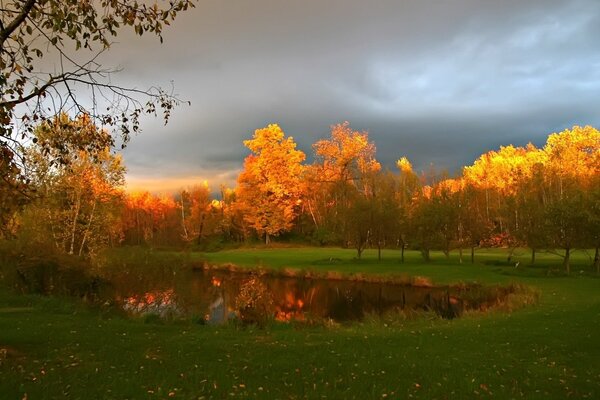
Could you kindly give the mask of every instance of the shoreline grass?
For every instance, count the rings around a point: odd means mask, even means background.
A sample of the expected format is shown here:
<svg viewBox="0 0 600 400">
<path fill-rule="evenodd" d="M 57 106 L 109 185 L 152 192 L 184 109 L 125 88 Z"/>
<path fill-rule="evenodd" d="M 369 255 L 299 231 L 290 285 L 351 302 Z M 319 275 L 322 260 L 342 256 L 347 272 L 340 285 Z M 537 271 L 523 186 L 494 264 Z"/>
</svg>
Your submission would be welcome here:
<svg viewBox="0 0 600 400">
<path fill-rule="evenodd" d="M 367 259 L 362 263 L 335 263 L 336 268 L 363 268 L 363 273 L 417 273 L 439 283 L 471 279 L 486 284 L 519 283 L 538 288 L 541 293 L 538 305 L 511 312 L 469 313 L 456 320 L 428 318 L 389 321 L 373 319 L 350 325 L 314 326 L 276 324 L 263 330 L 243 329 L 233 326 L 202 326 L 189 321 L 159 324 L 100 314 L 72 302 L 54 298 L 16 295 L 0 287 L 0 397 L 10 399 L 79 398 L 83 399 L 226 398 L 346 398 L 369 399 L 394 398 L 525 398 L 529 399 L 598 398 L 600 393 L 600 280 L 588 275 L 546 276 L 546 267 L 524 268 L 518 273 L 505 266 L 435 263 L 419 266 L 415 256 L 414 264 L 377 263 Z M 285 255 L 243 250 L 234 255 L 214 253 L 215 257 L 232 262 L 261 257 L 263 264 L 274 268 L 297 267 L 301 269 L 317 260 L 326 258 L 320 249 L 307 249 L 303 255 L 294 250 L 284 249 L 291 263 L 278 262 Z M 191 253 L 191 260 L 209 259 L 211 255 Z M 504 254 L 494 253 L 488 259 L 500 259 Z M 345 257 L 345 251 L 334 252 Z"/>
</svg>

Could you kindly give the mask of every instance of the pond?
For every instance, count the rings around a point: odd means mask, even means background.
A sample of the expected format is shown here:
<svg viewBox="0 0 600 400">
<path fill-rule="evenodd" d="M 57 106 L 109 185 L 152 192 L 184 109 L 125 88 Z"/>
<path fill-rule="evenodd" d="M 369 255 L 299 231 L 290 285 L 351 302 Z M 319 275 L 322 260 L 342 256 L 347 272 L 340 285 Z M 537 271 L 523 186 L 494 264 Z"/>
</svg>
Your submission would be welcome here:
<svg viewBox="0 0 600 400">
<path fill-rule="evenodd" d="M 149 268 L 144 267 L 105 271 L 94 276 L 77 269 L 62 269 L 55 265 L 49 264 L 18 270 L 13 283 L 24 292 L 31 292 L 75 296 L 95 304 L 114 307 L 130 315 L 152 314 L 165 318 L 199 318 L 209 323 L 217 324 L 240 315 L 240 307 L 252 306 L 240 302 L 242 290 L 257 291 L 252 286 L 259 286 L 259 296 L 268 297 L 269 308 L 265 310 L 274 318 L 281 321 L 313 319 L 329 319 L 339 322 L 361 320 L 367 315 L 382 315 L 389 312 L 431 311 L 447 319 L 459 317 L 464 311 L 474 309 L 487 309 L 505 300 L 515 289 L 510 287 L 485 287 L 480 285 L 438 286 L 418 286 L 407 284 L 285 276 L 214 269 L 179 269 L 175 267 Z"/>
</svg>

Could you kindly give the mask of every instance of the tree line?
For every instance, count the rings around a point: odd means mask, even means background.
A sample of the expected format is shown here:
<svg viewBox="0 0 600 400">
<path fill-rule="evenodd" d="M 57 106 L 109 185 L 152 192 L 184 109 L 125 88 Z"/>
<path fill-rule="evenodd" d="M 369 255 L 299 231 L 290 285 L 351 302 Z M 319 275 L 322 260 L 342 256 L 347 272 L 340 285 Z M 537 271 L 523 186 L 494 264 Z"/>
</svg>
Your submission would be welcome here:
<svg viewBox="0 0 600 400">
<path fill-rule="evenodd" d="M 74 119 L 62 114 L 37 126 L 33 134 L 35 139 L 25 152 L 24 184 L 35 194 L 28 201 L 3 210 L 0 222 L 4 238 L 18 238 L 66 253 L 84 256 L 97 254 L 104 247 L 130 244 L 155 246 L 217 248 L 223 244 L 262 240 L 267 243 L 279 236 L 320 245 L 336 245 L 355 248 L 359 259 L 365 248 L 397 249 L 399 261 L 404 261 L 404 249 L 417 249 L 428 262 L 431 250 L 442 250 L 447 257 L 451 251 L 458 251 L 460 260 L 473 259 L 475 250 L 481 247 L 531 248 L 533 264 L 537 251 L 552 251 L 562 256 L 567 273 L 573 249 L 595 249 L 594 265 L 600 271 L 600 133 L 592 127 L 575 127 L 549 136 L 542 149 L 530 144 L 524 147 L 507 146 L 482 154 L 472 165 L 464 167 L 460 176 L 449 177 L 447 173 L 416 173 L 407 157 L 400 157 L 394 170 L 385 170 L 376 159 L 376 148 L 366 132 L 353 131 L 348 122 L 332 126 L 330 136 L 313 144 L 314 162 L 307 164 L 305 154 L 296 148 L 296 143 L 275 124 L 257 130 L 244 144 L 250 151 L 235 188 L 222 187 L 216 199 L 206 183 L 182 189 L 176 193 L 158 195 L 147 192 L 128 193 L 123 190 L 125 170 L 121 157 L 110 151 L 111 137 L 84 115 Z"/>
</svg>

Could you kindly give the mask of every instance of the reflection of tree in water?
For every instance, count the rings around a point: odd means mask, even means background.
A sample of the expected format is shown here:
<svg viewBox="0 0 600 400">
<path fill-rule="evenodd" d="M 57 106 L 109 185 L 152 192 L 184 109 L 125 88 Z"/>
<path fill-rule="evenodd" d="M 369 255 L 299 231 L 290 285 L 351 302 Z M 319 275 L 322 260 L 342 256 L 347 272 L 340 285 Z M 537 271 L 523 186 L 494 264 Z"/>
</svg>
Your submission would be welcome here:
<svg viewBox="0 0 600 400">
<path fill-rule="evenodd" d="M 138 282 L 126 288 L 120 285 L 118 304 L 122 304 L 125 310 L 132 313 L 155 313 L 161 315 L 172 314 L 203 317 L 207 322 L 216 324 L 224 322 L 236 315 L 240 317 L 237 301 L 244 283 L 253 278 L 261 282 L 272 301 L 270 318 L 282 321 L 329 318 L 339 321 L 359 320 L 367 314 L 381 314 L 393 310 L 421 310 L 432 311 L 445 318 L 453 318 L 460 315 L 464 309 L 484 309 L 498 303 L 508 295 L 509 291 L 484 287 L 451 288 L 447 287 L 419 287 L 393 284 L 336 280 L 281 277 L 265 275 L 259 276 L 223 271 L 184 271 L 177 274 L 177 279 L 172 279 L 173 286 L 146 288 Z"/>
<path fill-rule="evenodd" d="M 169 290 L 148 292 L 138 295 L 134 295 L 124 299 L 123 309 L 128 312 L 135 314 L 156 314 L 162 317 L 170 315 L 180 315 L 184 312 L 178 307 L 175 294 L 173 289 L 167 289 Z"/>
<path fill-rule="evenodd" d="M 228 308 L 225 302 L 225 290 L 223 286 L 223 281 L 220 277 L 213 276 L 211 279 L 211 284 L 207 291 L 209 296 L 210 303 L 208 307 L 208 313 L 205 317 L 208 323 L 213 324 L 221 323 L 226 321 L 228 316 Z"/>
</svg>

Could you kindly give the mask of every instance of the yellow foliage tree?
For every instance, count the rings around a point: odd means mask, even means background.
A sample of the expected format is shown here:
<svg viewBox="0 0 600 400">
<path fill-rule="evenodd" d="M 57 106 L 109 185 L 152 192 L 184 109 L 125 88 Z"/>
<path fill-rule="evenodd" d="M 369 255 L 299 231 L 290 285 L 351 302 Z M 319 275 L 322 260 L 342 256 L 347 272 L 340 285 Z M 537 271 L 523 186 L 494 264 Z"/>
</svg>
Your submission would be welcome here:
<svg viewBox="0 0 600 400">
<path fill-rule="evenodd" d="M 366 173 L 379 171 L 382 168 L 375 158 L 376 149 L 374 144 L 369 140 L 367 132 L 352 131 L 348 121 L 331 127 L 331 138 L 318 141 L 313 146 L 316 157 L 320 162 L 320 175 L 322 180 L 331 182 L 357 180 Z"/>
<path fill-rule="evenodd" d="M 237 200 L 239 207 L 243 212 L 245 222 L 259 234 L 265 236 L 265 241 L 268 245 L 271 236 L 275 236 L 292 228 L 294 220 L 298 213 L 302 192 L 301 177 L 304 170 L 302 163 L 306 155 L 301 151 L 296 149 L 296 144 L 291 136 L 286 138 L 281 128 L 276 124 L 271 124 L 264 128 L 256 130 L 252 139 L 244 141 L 244 145 L 253 152 L 244 160 L 244 170 L 239 174 L 238 181 Z"/>
</svg>

